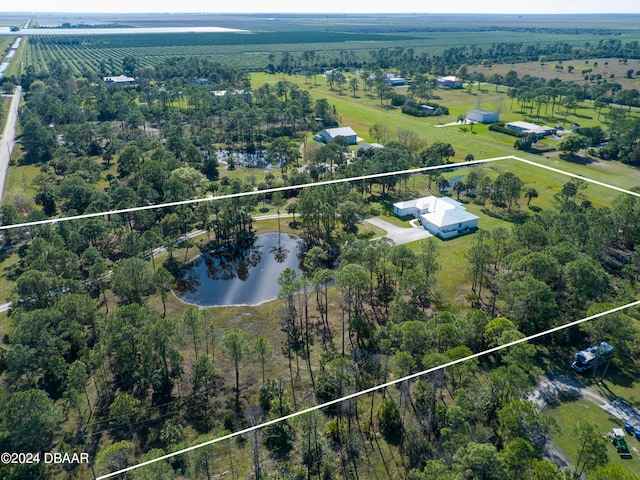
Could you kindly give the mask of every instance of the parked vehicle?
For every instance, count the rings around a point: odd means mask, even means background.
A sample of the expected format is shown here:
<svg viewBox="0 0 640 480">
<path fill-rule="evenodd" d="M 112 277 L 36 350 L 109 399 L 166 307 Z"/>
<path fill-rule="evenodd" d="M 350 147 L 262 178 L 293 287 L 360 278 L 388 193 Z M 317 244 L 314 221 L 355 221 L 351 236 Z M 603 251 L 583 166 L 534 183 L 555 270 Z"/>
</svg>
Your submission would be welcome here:
<svg viewBox="0 0 640 480">
<path fill-rule="evenodd" d="M 571 366 L 574 370 L 580 373 L 607 362 L 613 357 L 614 350 L 612 346 L 606 342 L 603 341 L 598 344 L 590 347 L 575 354 L 574 357 L 574 361 Z"/>
</svg>

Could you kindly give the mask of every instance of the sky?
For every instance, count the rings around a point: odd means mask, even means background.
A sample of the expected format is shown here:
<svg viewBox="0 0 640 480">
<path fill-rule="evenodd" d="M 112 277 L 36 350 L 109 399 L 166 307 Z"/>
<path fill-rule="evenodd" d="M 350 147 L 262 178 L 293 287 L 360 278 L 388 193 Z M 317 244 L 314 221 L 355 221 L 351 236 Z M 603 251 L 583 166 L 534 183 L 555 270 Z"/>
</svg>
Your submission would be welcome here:
<svg viewBox="0 0 640 480">
<path fill-rule="evenodd" d="M 239 2 L 230 2 L 223 0 L 112 0 L 91 2 L 84 0 L 3 0 L 0 15 L 4 12 L 70 12 L 81 13 L 102 12 L 107 13 L 184 12 L 239 13 L 298 13 L 488 13 L 521 14 L 544 13 L 640 13 L 640 0 L 527 0 L 523 1 L 509 0 L 457 0 L 450 2 L 435 0 L 406 0 L 397 2 L 378 0 L 324 0 L 320 1 L 304 0 L 243 0 Z"/>
</svg>

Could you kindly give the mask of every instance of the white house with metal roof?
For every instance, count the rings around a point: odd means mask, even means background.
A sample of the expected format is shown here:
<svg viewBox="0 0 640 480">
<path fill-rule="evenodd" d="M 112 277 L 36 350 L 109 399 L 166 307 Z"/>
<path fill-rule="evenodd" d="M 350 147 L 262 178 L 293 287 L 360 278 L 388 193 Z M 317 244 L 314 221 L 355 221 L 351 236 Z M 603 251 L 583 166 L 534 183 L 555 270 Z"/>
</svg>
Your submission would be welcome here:
<svg viewBox="0 0 640 480">
<path fill-rule="evenodd" d="M 435 236 L 445 239 L 452 238 L 472 231 L 478 228 L 479 217 L 467 211 L 461 203 L 447 197 L 441 197 L 429 196 L 413 200 L 395 203 L 394 208 L 395 215 L 399 217 L 412 216 L 420 221 L 423 227 Z"/>
</svg>

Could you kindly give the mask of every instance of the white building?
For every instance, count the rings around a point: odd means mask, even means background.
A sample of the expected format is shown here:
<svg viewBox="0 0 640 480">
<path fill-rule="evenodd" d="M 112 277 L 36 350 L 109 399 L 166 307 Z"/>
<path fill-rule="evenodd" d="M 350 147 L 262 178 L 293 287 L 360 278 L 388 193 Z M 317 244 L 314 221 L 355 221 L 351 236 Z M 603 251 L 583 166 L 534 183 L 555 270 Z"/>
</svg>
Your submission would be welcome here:
<svg viewBox="0 0 640 480">
<path fill-rule="evenodd" d="M 406 79 L 396 74 L 391 73 L 388 73 L 384 74 L 385 79 L 384 81 L 385 85 L 394 87 L 395 86 L 402 86 L 406 85 Z"/>
<path fill-rule="evenodd" d="M 438 86 L 441 88 L 450 89 L 459 89 L 463 88 L 463 82 L 460 78 L 453 76 L 446 76 L 437 79 Z"/>
<path fill-rule="evenodd" d="M 318 135 L 323 142 L 327 144 L 333 142 L 336 138 L 340 136 L 345 137 L 349 145 L 354 145 L 358 143 L 357 139 L 357 135 L 355 131 L 350 127 L 343 127 L 339 128 L 335 128 L 325 129 L 320 131 Z"/>
<path fill-rule="evenodd" d="M 539 139 L 545 136 L 550 135 L 555 133 L 555 129 L 550 127 L 537 125 L 532 123 L 521 121 L 517 121 L 515 122 L 511 122 L 506 124 L 506 128 L 512 130 L 522 133 L 526 134 L 531 133 L 535 133 Z"/>
<path fill-rule="evenodd" d="M 466 119 L 471 122 L 481 123 L 486 124 L 496 122 L 499 120 L 499 113 L 491 111 L 479 109 L 475 109 L 471 110 L 468 110 L 466 114 Z"/>
<path fill-rule="evenodd" d="M 131 84 L 135 83 L 135 78 L 123 75 L 118 75 L 120 76 L 109 76 L 103 77 L 103 81 L 107 83 L 122 84 Z"/>
<path fill-rule="evenodd" d="M 440 197 L 430 196 L 413 200 L 401 202 L 394 204 L 394 214 L 399 217 L 411 216 L 420 220 L 423 227 L 435 236 L 445 239 L 452 238 L 472 231 L 478 228 L 478 223 L 479 217 L 467 211 L 461 203 L 447 197 Z"/>
</svg>

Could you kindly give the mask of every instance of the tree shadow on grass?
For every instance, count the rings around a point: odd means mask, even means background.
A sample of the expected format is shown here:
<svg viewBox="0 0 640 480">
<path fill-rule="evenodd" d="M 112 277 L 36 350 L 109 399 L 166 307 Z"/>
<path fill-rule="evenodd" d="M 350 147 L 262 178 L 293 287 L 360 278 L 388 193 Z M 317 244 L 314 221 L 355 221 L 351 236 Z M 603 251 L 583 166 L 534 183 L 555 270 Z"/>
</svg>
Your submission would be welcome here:
<svg viewBox="0 0 640 480">
<path fill-rule="evenodd" d="M 635 382 L 634 375 L 611 365 L 607 372 L 605 380 L 610 383 L 621 387 L 628 388 L 632 388 Z"/>
<path fill-rule="evenodd" d="M 583 156 L 572 154 L 560 154 L 560 159 L 568 162 L 580 165 L 588 165 L 596 161 L 591 157 Z"/>
</svg>

